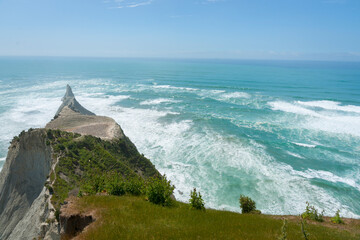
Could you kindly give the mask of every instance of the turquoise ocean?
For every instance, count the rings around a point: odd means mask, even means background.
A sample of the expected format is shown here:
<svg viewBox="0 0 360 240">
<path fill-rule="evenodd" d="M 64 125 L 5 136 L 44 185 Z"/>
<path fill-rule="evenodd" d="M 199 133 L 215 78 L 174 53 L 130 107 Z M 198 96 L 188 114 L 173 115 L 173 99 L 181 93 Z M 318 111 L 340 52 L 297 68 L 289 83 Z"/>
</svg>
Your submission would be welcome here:
<svg viewBox="0 0 360 240">
<path fill-rule="evenodd" d="M 3 165 L 11 139 L 25 129 L 42 127 L 53 118 L 64 94 L 66 84 L 70 84 L 77 99 L 85 107 L 98 115 L 105 115 L 114 118 L 142 153 L 151 160 L 159 171 L 167 176 L 176 187 L 174 196 L 181 201 L 188 201 L 190 191 L 194 186 L 202 193 L 207 207 L 235 211 L 240 211 L 238 201 L 240 193 L 249 196 L 256 201 L 258 209 L 267 214 L 298 214 L 305 210 L 306 200 L 321 210 L 325 210 L 325 215 L 333 215 L 339 208 L 343 216 L 360 218 L 360 63 L 295 61 L 188 60 L 72 58 L 13 58 L 1 57 L 0 65 L 0 169 Z"/>
</svg>

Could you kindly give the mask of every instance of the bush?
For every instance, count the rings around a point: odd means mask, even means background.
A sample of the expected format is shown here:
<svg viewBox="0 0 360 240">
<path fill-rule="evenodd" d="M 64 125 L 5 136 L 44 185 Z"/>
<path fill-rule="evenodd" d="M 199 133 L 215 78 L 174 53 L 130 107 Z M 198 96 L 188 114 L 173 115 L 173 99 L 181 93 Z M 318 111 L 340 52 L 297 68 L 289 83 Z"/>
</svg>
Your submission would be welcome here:
<svg viewBox="0 0 360 240">
<path fill-rule="evenodd" d="M 256 210 L 256 205 L 255 201 L 254 201 L 249 197 L 242 195 L 240 195 L 239 204 L 240 202 L 240 208 L 242 209 L 242 213 L 262 213 L 258 210 Z"/>
<path fill-rule="evenodd" d="M 335 223 L 339 224 L 343 224 L 345 222 L 341 219 L 340 214 L 340 210 L 337 210 L 337 211 L 334 217 L 332 218 L 331 219 L 332 222 Z"/>
<path fill-rule="evenodd" d="M 86 178 L 87 182 L 86 180 L 81 187 L 81 190 L 86 193 L 91 194 L 96 194 L 96 193 L 104 191 L 106 187 L 105 179 L 104 176 L 96 174 L 91 174 L 90 176 Z"/>
<path fill-rule="evenodd" d="M 130 180 L 129 180 L 125 183 L 126 193 L 128 193 L 132 195 L 137 196 L 141 195 L 144 189 L 144 182 L 142 180 L 135 178 Z"/>
<path fill-rule="evenodd" d="M 305 212 L 301 214 L 301 216 L 303 219 L 307 219 L 314 220 L 319 222 L 323 222 L 323 215 L 324 211 L 323 211 L 320 213 L 318 213 L 318 211 L 315 207 L 310 205 L 309 202 L 306 202 L 307 204 Z"/>
<path fill-rule="evenodd" d="M 150 202 L 161 205 L 165 206 L 169 206 L 172 205 L 172 201 L 171 197 L 173 193 L 174 188 L 175 188 L 171 183 L 171 182 L 167 180 L 165 175 L 162 177 L 154 177 L 149 179 L 146 186 L 146 196 Z"/>
<path fill-rule="evenodd" d="M 196 189 L 195 187 L 193 191 L 191 191 L 190 196 L 189 202 L 190 204 L 190 208 L 193 209 L 201 210 L 205 210 L 204 203 L 204 202 L 200 193 L 199 191 L 197 194 Z"/>
<path fill-rule="evenodd" d="M 114 182 L 109 182 L 107 185 L 107 192 L 111 195 L 120 196 L 125 194 L 125 183 L 122 181 L 112 181 Z"/>
</svg>

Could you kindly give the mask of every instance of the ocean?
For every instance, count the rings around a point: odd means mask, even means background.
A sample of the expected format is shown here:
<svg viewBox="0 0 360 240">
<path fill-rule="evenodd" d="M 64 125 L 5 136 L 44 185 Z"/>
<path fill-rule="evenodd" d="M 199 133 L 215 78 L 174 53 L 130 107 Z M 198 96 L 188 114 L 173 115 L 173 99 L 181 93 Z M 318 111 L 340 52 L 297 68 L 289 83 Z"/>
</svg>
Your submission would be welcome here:
<svg viewBox="0 0 360 240">
<path fill-rule="evenodd" d="M 195 187 L 202 193 L 206 207 L 240 212 L 239 199 L 240 194 L 249 196 L 256 201 L 257 208 L 268 214 L 299 214 L 304 211 L 307 201 L 330 216 L 340 209 L 342 216 L 360 218 L 360 63 L 350 62 L 272 61 L 210 60 L 124 59 L 80 58 L 40 58 L 0 57 L 0 169 L 4 163 L 11 138 L 25 129 L 44 127 L 53 117 L 61 103 L 61 98 L 65 94 L 66 84 L 70 84 L 77 99 L 86 108 L 98 115 L 110 116 L 120 124 L 126 134 L 135 144 L 140 152 L 150 159 L 159 171 L 167 176 L 175 186 L 175 198 L 188 202 L 190 190 Z"/>
</svg>

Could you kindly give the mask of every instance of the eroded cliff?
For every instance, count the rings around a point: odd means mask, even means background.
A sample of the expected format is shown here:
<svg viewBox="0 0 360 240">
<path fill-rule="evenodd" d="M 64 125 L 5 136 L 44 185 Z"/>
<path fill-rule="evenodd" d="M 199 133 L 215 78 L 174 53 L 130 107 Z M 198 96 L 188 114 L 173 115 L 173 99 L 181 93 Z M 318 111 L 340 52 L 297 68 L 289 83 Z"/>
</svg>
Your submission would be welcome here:
<svg viewBox="0 0 360 240">
<path fill-rule="evenodd" d="M 19 137 L 14 138 L 9 148 L 7 159 L 0 175 L 0 239 L 26 239 L 29 237 L 36 237 L 40 235 L 41 229 L 41 224 L 47 217 L 48 213 L 46 189 L 44 184 L 49 174 L 53 161 L 51 154 L 51 147 L 45 144 L 45 130 L 33 130 L 26 132 L 22 132 Z"/>
</svg>

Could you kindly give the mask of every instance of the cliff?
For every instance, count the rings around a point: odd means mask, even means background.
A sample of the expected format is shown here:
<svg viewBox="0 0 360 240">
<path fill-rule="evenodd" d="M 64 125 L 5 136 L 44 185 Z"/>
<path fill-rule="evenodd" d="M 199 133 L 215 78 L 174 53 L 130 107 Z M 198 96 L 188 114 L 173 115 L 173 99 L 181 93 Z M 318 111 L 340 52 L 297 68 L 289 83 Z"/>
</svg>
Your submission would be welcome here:
<svg viewBox="0 0 360 240">
<path fill-rule="evenodd" d="M 48 123 L 44 129 L 31 129 L 27 132 L 24 131 L 11 142 L 5 164 L 0 174 L 0 239 L 60 239 L 60 230 L 67 227 L 60 224 L 60 208 L 66 205 L 66 199 L 70 196 L 76 196 L 86 184 L 96 176 L 111 174 L 126 178 L 138 178 L 143 179 L 159 174 L 151 162 L 138 152 L 135 146 L 124 134 L 121 128 L 113 119 L 95 115 L 81 106 L 76 100 L 69 85 L 61 106 L 52 121 Z"/>
<path fill-rule="evenodd" d="M 36 130 L 27 133 L 23 132 L 20 136 L 12 141 L 5 164 L 0 175 L 0 239 L 27 239 L 28 236 L 36 236 L 40 233 L 41 223 L 44 221 L 48 214 L 45 206 L 47 201 L 46 192 L 44 185 L 52 165 L 53 161 L 51 154 L 51 147 L 45 144 L 44 134 L 44 130 Z"/>
</svg>

